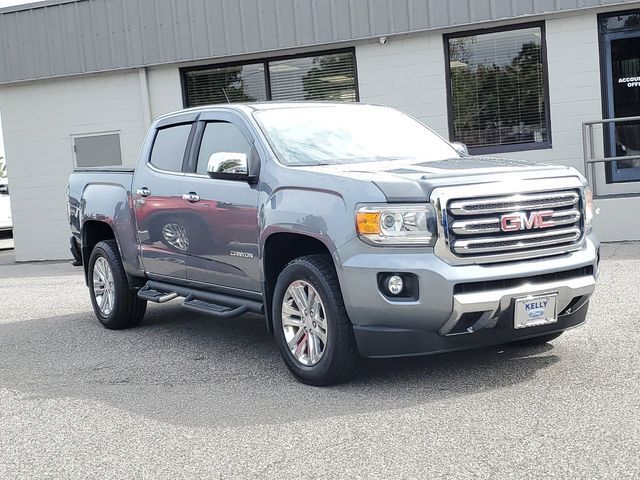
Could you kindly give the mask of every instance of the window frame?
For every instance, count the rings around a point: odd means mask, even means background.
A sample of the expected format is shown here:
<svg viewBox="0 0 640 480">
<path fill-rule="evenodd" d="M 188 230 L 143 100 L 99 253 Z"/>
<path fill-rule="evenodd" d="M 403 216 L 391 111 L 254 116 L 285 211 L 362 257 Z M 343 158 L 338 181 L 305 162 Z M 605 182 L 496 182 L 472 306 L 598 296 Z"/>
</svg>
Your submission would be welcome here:
<svg viewBox="0 0 640 480">
<path fill-rule="evenodd" d="M 551 149 L 553 145 L 552 139 L 551 108 L 549 90 L 549 76 L 545 21 L 512 24 L 489 28 L 459 31 L 443 35 L 445 64 L 445 76 L 447 103 L 447 119 L 450 142 L 456 142 L 455 135 L 455 125 L 453 107 L 453 98 L 450 59 L 450 39 L 460 38 L 532 28 L 541 28 L 541 49 L 545 113 L 547 136 L 544 142 L 519 143 L 515 144 L 468 147 L 469 153 L 480 155 Z"/>
<path fill-rule="evenodd" d="M 187 75 L 189 72 L 196 71 L 229 67 L 261 64 L 263 67 L 266 97 L 266 101 L 272 101 L 271 78 L 269 68 L 270 63 L 276 61 L 283 61 L 301 58 L 314 57 L 345 53 L 351 53 L 353 58 L 354 74 L 355 102 L 360 102 L 358 75 L 357 59 L 355 47 L 348 48 L 316 51 L 311 51 L 289 55 L 264 57 L 255 59 L 244 60 L 232 62 L 216 63 L 209 63 L 202 65 L 184 67 L 179 69 L 181 84 L 183 108 L 190 108 L 187 87 Z"/>
</svg>

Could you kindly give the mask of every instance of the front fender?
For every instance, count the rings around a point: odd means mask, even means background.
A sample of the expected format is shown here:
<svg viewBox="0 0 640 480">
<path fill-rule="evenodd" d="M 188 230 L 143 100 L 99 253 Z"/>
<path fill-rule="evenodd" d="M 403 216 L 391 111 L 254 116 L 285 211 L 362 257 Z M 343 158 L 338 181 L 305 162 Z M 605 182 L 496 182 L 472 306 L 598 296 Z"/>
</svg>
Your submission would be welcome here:
<svg viewBox="0 0 640 480">
<path fill-rule="evenodd" d="M 311 188 L 291 187 L 285 187 L 274 191 L 263 204 L 259 213 L 261 256 L 263 247 L 267 238 L 274 233 L 297 233 L 315 238 L 323 243 L 332 254 L 339 247 L 355 237 L 355 226 L 354 213 L 341 194 L 332 191 Z"/>
</svg>

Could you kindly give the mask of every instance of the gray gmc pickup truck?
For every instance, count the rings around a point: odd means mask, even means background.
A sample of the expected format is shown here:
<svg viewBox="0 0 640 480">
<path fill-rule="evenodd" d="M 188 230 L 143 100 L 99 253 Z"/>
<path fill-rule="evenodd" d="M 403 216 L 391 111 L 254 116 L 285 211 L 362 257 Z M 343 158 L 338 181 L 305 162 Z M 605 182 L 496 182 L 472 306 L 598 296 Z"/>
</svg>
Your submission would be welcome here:
<svg viewBox="0 0 640 480">
<path fill-rule="evenodd" d="M 249 312 L 263 314 L 288 368 L 302 382 L 315 385 L 332 384 L 352 377 L 364 358 L 421 355 L 512 342 L 523 344 L 543 343 L 584 322 L 598 272 L 599 245 L 592 233 L 592 193 L 575 168 L 467 155 L 464 145 L 449 143 L 421 123 L 397 110 L 373 104 L 281 103 L 212 106 L 181 111 L 158 118 L 150 128 L 135 169 L 77 169 L 71 176 L 68 189 L 71 248 L 77 266 L 82 264 L 96 317 L 106 328 L 119 329 L 135 326 L 143 319 L 147 302 L 163 303 L 179 298 L 186 309 L 228 319 Z"/>
</svg>

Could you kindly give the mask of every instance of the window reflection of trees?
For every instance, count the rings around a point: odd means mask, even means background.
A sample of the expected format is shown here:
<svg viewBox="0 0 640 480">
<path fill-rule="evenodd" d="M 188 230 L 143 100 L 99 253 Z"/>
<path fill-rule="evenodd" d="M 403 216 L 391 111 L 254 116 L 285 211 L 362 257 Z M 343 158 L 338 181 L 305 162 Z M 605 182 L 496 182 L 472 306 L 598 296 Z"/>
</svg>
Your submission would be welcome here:
<svg viewBox="0 0 640 480">
<path fill-rule="evenodd" d="M 498 39 L 488 40 L 496 45 L 488 44 L 478 37 L 465 37 L 450 39 L 450 68 L 455 140 L 471 146 L 480 146 L 543 142 L 547 139 L 544 75 L 540 38 L 527 41 L 513 39 L 520 42 L 518 51 Z M 487 61 L 489 47 L 495 48 L 492 62 Z"/>
</svg>

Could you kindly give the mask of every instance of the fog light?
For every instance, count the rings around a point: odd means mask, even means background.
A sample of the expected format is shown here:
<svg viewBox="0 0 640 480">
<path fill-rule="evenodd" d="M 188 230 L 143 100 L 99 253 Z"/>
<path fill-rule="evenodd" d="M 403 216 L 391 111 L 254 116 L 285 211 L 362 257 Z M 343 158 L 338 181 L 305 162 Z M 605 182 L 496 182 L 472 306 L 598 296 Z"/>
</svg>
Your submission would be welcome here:
<svg viewBox="0 0 640 480">
<path fill-rule="evenodd" d="M 404 283 L 401 277 L 397 275 L 394 275 L 388 278 L 387 287 L 390 293 L 394 295 L 397 295 L 401 293 L 404 287 Z"/>
</svg>

